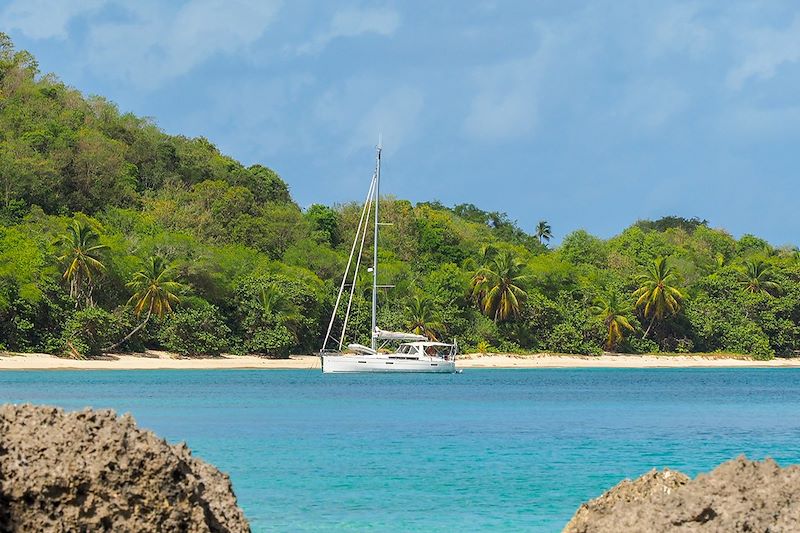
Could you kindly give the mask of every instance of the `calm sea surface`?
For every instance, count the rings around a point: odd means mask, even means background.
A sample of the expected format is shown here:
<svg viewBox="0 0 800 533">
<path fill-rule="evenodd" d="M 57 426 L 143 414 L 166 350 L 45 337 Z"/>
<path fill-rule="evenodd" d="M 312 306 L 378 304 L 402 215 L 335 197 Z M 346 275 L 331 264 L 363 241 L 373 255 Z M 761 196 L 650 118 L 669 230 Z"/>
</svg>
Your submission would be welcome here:
<svg viewBox="0 0 800 533">
<path fill-rule="evenodd" d="M 140 424 L 173 442 L 186 441 L 194 452 L 230 474 L 240 502 L 255 531 L 559 531 L 582 501 L 596 496 L 625 476 L 636 476 L 652 468 L 670 466 L 694 475 L 743 452 L 751 458 L 773 457 L 783 464 L 800 462 L 800 369 L 687 369 L 683 370 L 549 369 L 544 370 L 467 370 L 461 375 L 323 375 L 315 371 L 230 371 L 0 372 L 0 401 L 56 404 L 72 410 L 88 406 L 131 412 Z"/>
</svg>

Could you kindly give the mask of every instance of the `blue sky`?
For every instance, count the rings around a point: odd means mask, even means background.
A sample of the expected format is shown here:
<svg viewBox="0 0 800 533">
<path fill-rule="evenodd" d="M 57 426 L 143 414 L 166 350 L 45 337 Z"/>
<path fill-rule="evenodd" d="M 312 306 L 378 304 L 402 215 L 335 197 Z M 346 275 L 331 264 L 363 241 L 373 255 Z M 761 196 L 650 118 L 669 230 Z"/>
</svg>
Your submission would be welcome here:
<svg viewBox="0 0 800 533">
<path fill-rule="evenodd" d="M 368 185 L 378 133 L 382 131 L 385 151 L 383 191 L 414 201 L 437 199 L 448 205 L 470 201 L 483 209 L 505 211 L 529 231 L 541 218 L 550 221 L 557 238 L 580 227 L 605 238 L 639 219 L 667 215 L 698 216 L 737 235 L 752 232 L 777 244 L 800 243 L 797 210 L 800 130 L 800 5 L 795 2 L 682 1 L 646 2 L 621 0 L 370 2 L 203 0 L 188 2 L 89 0 L 0 0 L 0 29 L 38 57 L 43 72 L 56 72 L 65 82 L 85 92 L 107 96 L 123 110 L 151 117 L 167 132 L 206 137 L 243 163 L 265 163 L 284 176 L 301 206 L 361 199 Z"/>
</svg>

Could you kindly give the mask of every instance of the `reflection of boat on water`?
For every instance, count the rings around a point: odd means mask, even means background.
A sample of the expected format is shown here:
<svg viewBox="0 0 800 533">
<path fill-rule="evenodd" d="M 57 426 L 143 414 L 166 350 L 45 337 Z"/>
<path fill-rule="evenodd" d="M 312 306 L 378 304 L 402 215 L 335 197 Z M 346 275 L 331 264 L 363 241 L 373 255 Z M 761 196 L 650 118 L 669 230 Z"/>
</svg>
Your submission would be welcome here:
<svg viewBox="0 0 800 533">
<path fill-rule="evenodd" d="M 458 345 L 429 341 L 425 336 L 412 333 L 386 331 L 377 327 L 377 290 L 382 287 L 377 284 L 378 266 L 379 205 L 381 150 L 380 144 L 377 149 L 376 166 L 363 208 L 348 261 L 320 354 L 323 373 L 368 372 L 406 372 L 451 373 L 456 372 L 455 363 Z M 365 242 L 371 214 L 374 214 L 373 235 L 373 267 L 366 269 L 372 273 L 371 347 L 353 343 L 346 346 L 351 353 L 344 353 L 343 346 Z M 336 339 L 332 335 L 334 321 L 340 306 L 344 306 L 344 293 L 351 279 L 340 338 Z M 379 351 L 390 342 L 401 342 L 395 351 L 387 353 Z M 328 343 L 335 344 L 336 348 L 328 348 Z"/>
</svg>

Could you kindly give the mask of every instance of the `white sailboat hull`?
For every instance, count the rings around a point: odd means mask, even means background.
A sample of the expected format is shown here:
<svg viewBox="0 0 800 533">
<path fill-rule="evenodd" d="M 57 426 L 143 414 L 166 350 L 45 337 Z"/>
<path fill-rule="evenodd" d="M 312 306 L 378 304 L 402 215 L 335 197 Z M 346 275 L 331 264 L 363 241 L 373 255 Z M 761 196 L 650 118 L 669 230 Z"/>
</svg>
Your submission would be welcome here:
<svg viewBox="0 0 800 533">
<path fill-rule="evenodd" d="M 355 355 L 327 354 L 322 356 L 322 369 L 324 373 L 408 373 L 412 372 L 419 373 L 456 373 L 455 361 L 446 361 L 440 358 L 403 359 L 378 355 Z"/>
</svg>

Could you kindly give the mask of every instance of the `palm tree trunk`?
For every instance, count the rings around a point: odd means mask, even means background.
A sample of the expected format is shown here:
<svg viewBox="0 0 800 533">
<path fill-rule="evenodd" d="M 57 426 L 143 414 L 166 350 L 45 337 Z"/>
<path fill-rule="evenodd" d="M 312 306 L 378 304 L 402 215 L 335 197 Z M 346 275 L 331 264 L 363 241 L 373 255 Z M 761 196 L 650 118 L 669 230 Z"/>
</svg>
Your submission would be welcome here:
<svg viewBox="0 0 800 533">
<path fill-rule="evenodd" d="M 153 310 L 148 310 L 146 318 L 121 340 L 118 342 L 105 348 L 104 347 L 104 351 L 112 351 L 114 350 L 123 344 L 146 325 L 151 317 L 151 311 Z"/>
<path fill-rule="evenodd" d="M 648 335 L 654 323 L 656 317 L 654 314 L 643 336 L 642 335 L 642 339 L 645 339 Z"/>
</svg>

